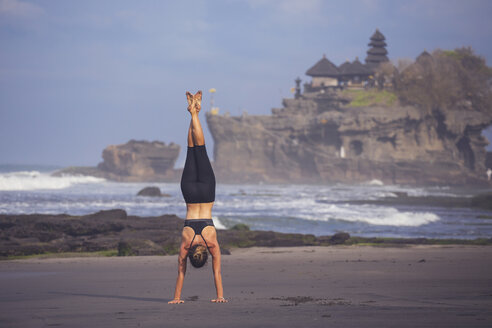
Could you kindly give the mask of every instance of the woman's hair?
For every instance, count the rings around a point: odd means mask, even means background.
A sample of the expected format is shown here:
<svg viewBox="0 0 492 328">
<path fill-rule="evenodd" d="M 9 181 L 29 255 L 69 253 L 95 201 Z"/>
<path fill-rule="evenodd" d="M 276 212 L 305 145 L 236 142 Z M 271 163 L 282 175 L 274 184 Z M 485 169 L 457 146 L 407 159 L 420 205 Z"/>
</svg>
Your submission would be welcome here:
<svg viewBox="0 0 492 328">
<path fill-rule="evenodd" d="M 189 253 L 188 251 L 188 256 L 193 267 L 198 268 L 202 267 L 207 261 L 208 257 L 208 254 L 207 249 L 204 245 L 196 244 L 190 248 Z"/>
</svg>

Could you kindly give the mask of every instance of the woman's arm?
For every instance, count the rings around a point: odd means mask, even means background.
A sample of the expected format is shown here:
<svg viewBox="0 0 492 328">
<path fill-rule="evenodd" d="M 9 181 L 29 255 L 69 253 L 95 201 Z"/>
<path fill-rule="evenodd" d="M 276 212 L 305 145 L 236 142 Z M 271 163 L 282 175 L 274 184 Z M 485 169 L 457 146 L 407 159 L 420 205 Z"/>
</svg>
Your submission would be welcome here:
<svg viewBox="0 0 492 328">
<path fill-rule="evenodd" d="M 227 301 L 223 296 L 223 289 L 221 271 L 221 259 L 220 248 L 218 243 L 215 243 L 213 247 L 213 251 L 211 252 L 213 260 L 212 259 L 213 268 L 213 272 L 216 290 L 217 294 L 217 298 L 211 300 L 212 302 L 223 303 L 227 302 Z"/>
<path fill-rule="evenodd" d="M 178 276 L 176 282 L 176 286 L 173 300 L 168 302 L 170 304 L 177 304 L 184 303 L 184 301 L 180 299 L 180 298 L 185 276 L 187 263 L 187 255 L 188 251 L 185 248 L 185 244 L 181 244 L 180 252 L 178 258 Z"/>
</svg>

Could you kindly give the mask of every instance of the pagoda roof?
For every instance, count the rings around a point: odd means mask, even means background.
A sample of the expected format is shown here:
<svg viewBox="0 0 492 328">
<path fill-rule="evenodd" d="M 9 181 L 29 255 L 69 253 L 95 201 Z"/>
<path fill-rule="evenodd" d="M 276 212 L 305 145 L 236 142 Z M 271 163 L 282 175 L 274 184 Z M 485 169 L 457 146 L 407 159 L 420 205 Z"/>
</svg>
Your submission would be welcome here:
<svg viewBox="0 0 492 328">
<path fill-rule="evenodd" d="M 385 40 L 385 36 L 378 30 L 380 29 L 376 29 L 376 30 L 373 35 L 372 35 L 370 39 L 373 41 L 383 41 Z"/>
<path fill-rule="evenodd" d="M 345 62 L 339 66 L 338 69 L 341 75 L 346 74 L 346 73 L 350 68 L 352 64 L 351 63 L 348 59 Z"/>
<path fill-rule="evenodd" d="M 373 47 L 367 51 L 367 54 L 374 55 L 383 55 L 383 56 L 388 54 L 388 52 L 385 48 L 381 48 Z"/>
<path fill-rule="evenodd" d="M 368 43 L 368 46 L 375 47 L 383 47 L 387 46 L 386 42 L 384 41 L 379 40 L 377 41 L 370 41 L 372 42 Z"/>
<path fill-rule="evenodd" d="M 337 66 L 327 59 L 325 55 L 323 55 L 323 58 L 317 62 L 314 66 L 307 70 L 306 75 L 311 76 L 317 76 L 336 77 L 339 75 L 339 71 L 337 67 Z"/>
<path fill-rule="evenodd" d="M 348 61 L 347 61 L 339 67 L 340 73 L 342 75 L 370 75 L 371 71 L 363 64 L 356 58 L 352 63 Z"/>
</svg>

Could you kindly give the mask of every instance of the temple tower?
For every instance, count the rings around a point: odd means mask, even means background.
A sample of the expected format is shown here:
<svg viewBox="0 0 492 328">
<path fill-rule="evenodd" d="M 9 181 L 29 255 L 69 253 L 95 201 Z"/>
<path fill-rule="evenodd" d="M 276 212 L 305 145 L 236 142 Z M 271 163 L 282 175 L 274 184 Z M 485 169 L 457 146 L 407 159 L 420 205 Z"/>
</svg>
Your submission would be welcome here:
<svg viewBox="0 0 492 328">
<path fill-rule="evenodd" d="M 365 60 L 367 67 L 373 70 L 381 63 L 389 60 L 387 56 L 388 53 L 385 47 L 387 46 L 384 35 L 377 29 L 376 30 L 369 40 L 371 40 L 368 46 L 371 47 L 367 52 L 367 56 Z"/>
</svg>

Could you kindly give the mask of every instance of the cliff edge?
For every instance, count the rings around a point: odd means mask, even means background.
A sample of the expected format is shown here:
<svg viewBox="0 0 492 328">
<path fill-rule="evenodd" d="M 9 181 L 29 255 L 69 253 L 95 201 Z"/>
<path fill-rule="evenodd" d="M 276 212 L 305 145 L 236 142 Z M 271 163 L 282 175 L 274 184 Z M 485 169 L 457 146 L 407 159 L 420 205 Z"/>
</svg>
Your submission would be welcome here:
<svg viewBox="0 0 492 328">
<path fill-rule="evenodd" d="M 381 92 L 387 91 L 371 91 L 327 90 L 319 93 L 305 93 L 296 99 L 283 99 L 283 108 L 273 109 L 271 116 L 246 116 L 236 117 L 207 113 L 206 117 L 209 128 L 214 140 L 214 166 L 219 182 L 313 183 L 336 182 L 358 183 L 375 179 L 391 184 L 434 185 L 487 185 L 485 162 L 487 139 L 481 135 L 482 130 L 492 123 L 492 114 L 468 109 L 454 109 L 425 111 L 415 106 L 400 104 L 398 100 L 365 106 L 354 105 L 356 93 Z"/>
</svg>

